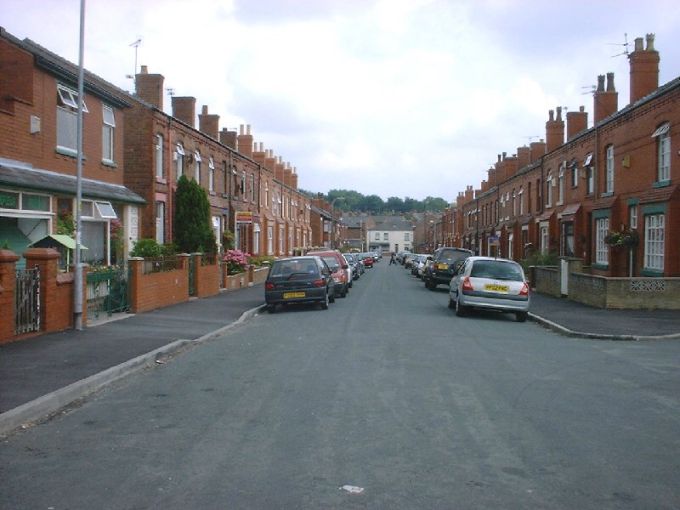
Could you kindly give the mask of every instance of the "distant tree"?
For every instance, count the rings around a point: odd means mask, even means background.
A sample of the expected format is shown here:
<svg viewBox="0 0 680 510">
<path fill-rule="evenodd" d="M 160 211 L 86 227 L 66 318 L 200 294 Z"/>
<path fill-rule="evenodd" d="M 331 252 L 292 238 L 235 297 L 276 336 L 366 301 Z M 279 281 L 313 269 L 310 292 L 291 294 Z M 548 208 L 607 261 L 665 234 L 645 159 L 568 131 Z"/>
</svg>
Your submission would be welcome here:
<svg viewBox="0 0 680 510">
<path fill-rule="evenodd" d="M 175 199 L 175 210 L 173 226 L 174 240 L 178 250 L 187 253 L 199 252 L 212 253 L 216 252 L 216 242 L 211 223 L 210 206 L 206 191 L 198 185 L 194 179 L 189 180 L 183 174 L 178 181 Z"/>
<path fill-rule="evenodd" d="M 379 196 L 375 195 L 370 195 L 365 197 L 362 201 L 360 210 L 364 212 L 370 213 L 377 214 L 382 212 L 385 206 L 384 201 Z"/>
<path fill-rule="evenodd" d="M 404 212 L 404 202 L 402 198 L 396 197 L 388 197 L 387 201 L 385 206 L 386 210 L 394 212 L 399 214 Z"/>
<path fill-rule="evenodd" d="M 424 210 L 429 211 L 442 211 L 448 206 L 448 202 L 441 198 L 436 198 L 428 196 L 424 201 Z"/>
</svg>

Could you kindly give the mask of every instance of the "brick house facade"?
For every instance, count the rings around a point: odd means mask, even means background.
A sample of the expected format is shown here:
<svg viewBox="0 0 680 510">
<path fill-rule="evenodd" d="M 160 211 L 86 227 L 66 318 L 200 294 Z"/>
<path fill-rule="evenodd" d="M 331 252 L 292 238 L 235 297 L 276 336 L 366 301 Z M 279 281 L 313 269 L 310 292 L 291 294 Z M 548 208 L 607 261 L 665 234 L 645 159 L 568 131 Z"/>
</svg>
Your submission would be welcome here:
<svg viewBox="0 0 680 510">
<path fill-rule="evenodd" d="M 680 120 L 680 77 L 658 87 L 659 54 L 654 47 L 654 37 L 649 34 L 645 40 L 636 38 L 634 51 L 630 55 L 630 104 L 618 111 L 618 96 L 611 73 L 599 77 L 593 103 L 594 125 L 587 129 L 587 114 L 583 107 L 566 115 L 566 131 L 561 109 L 549 112 L 545 140 L 518 149 L 517 154 L 509 157 L 504 153 L 489 171 L 489 177 L 477 191 L 471 186 L 459 193 L 456 201 L 457 217 L 456 227 L 463 246 L 482 254 L 497 254 L 521 260 L 531 251 L 581 258 L 594 274 L 605 276 L 680 276 L 680 193 L 678 189 L 678 124 Z"/>
</svg>

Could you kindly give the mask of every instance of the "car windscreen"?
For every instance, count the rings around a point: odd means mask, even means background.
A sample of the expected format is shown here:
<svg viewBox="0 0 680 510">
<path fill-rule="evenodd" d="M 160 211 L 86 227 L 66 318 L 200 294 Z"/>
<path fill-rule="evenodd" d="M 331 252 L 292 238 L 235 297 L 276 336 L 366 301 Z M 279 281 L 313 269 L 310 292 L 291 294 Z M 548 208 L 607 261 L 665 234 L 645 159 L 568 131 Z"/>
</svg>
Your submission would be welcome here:
<svg viewBox="0 0 680 510">
<path fill-rule="evenodd" d="M 453 263 L 453 262 L 467 258 L 470 254 L 467 252 L 455 250 L 445 250 L 442 251 L 438 260 L 444 262 Z"/>
<path fill-rule="evenodd" d="M 337 260 L 332 256 L 325 256 L 321 258 L 326 262 L 326 263 L 331 270 L 332 271 L 336 271 L 340 267 Z"/>
<path fill-rule="evenodd" d="M 478 260 L 474 262 L 470 275 L 472 277 L 514 281 L 523 281 L 523 274 L 520 266 L 512 263 L 497 261 Z"/>
<path fill-rule="evenodd" d="M 283 261 L 276 261 L 272 266 L 270 274 L 271 277 L 289 277 L 292 275 L 296 275 L 300 276 L 305 275 L 313 275 L 317 276 L 319 273 L 318 265 L 312 260 L 285 260 Z"/>
</svg>

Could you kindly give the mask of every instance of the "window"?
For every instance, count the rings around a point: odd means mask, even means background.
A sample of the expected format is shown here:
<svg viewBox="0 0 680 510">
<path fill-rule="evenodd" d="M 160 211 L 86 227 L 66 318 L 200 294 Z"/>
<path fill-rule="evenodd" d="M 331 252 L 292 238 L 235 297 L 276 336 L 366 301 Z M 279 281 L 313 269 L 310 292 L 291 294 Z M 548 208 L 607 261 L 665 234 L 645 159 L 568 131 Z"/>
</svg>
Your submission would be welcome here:
<svg viewBox="0 0 680 510">
<path fill-rule="evenodd" d="M 381 233 L 377 232 L 375 234 L 375 240 L 378 241 L 380 240 L 380 234 Z"/>
<path fill-rule="evenodd" d="M 555 183 L 553 177 L 551 173 L 549 173 L 547 178 L 546 179 L 546 207 L 552 207 L 553 192 L 552 188 L 554 187 Z"/>
<path fill-rule="evenodd" d="M 255 255 L 259 255 L 260 249 L 260 235 L 261 229 L 259 224 L 255 223 L 253 227 L 253 245 L 252 254 Z"/>
<path fill-rule="evenodd" d="M 578 187 L 578 168 L 577 164 L 575 160 L 573 160 L 570 164 L 571 183 L 571 187 L 574 188 Z"/>
<path fill-rule="evenodd" d="M 201 181 L 201 167 L 202 159 L 200 153 L 196 150 L 194 153 L 194 161 L 195 167 L 194 176 L 196 183 L 200 185 Z"/>
<path fill-rule="evenodd" d="M 638 227 L 638 217 L 637 206 L 633 205 L 629 207 L 629 224 L 631 229 L 637 229 Z"/>
<path fill-rule="evenodd" d="M 594 167 L 590 166 L 586 168 L 587 190 L 586 190 L 588 195 L 592 195 L 594 192 Z"/>
<path fill-rule="evenodd" d="M 595 239 L 595 264 L 608 265 L 608 257 L 609 253 L 608 246 L 605 241 L 605 239 L 609 232 L 609 217 L 597 219 L 595 223 L 596 238 Z"/>
<path fill-rule="evenodd" d="M 540 250 L 540 254 L 547 254 L 549 251 L 549 228 L 547 224 L 541 224 L 539 228 Z"/>
<path fill-rule="evenodd" d="M 273 253 L 273 226 L 268 226 L 267 229 L 267 255 L 272 255 Z"/>
<path fill-rule="evenodd" d="M 76 155 L 77 147 L 77 122 L 78 100 L 78 92 L 59 84 L 57 86 L 57 147 L 68 154 Z M 88 112 L 84 101 L 82 101 L 83 114 Z"/>
<path fill-rule="evenodd" d="M 404 241 L 410 241 L 410 234 L 409 232 L 405 232 L 404 235 Z"/>
<path fill-rule="evenodd" d="M 512 259 L 514 258 L 513 254 L 514 248 L 513 241 L 514 243 L 514 236 L 513 232 L 508 234 L 507 249 L 507 258 Z"/>
<path fill-rule="evenodd" d="M 250 193 L 251 197 L 250 198 L 251 202 L 255 203 L 255 178 L 254 174 L 251 174 L 250 179 Z"/>
<path fill-rule="evenodd" d="M 114 112 L 112 108 L 105 105 L 103 108 L 103 117 L 102 140 L 102 147 L 103 153 L 102 157 L 103 161 L 111 163 L 114 161 L 114 143 L 115 117 Z"/>
<path fill-rule="evenodd" d="M 389 233 L 385 232 L 383 235 L 383 239 L 384 241 L 388 241 L 389 239 Z"/>
<path fill-rule="evenodd" d="M 657 155 L 658 165 L 657 176 L 658 182 L 670 181 L 670 162 L 671 158 L 670 154 L 671 150 L 670 129 L 670 123 L 666 123 L 657 128 L 657 129 L 652 136 L 657 138 Z"/>
<path fill-rule="evenodd" d="M 645 269 L 657 271 L 663 271 L 664 267 L 665 231 L 665 218 L 664 214 L 655 214 L 645 216 L 645 238 L 644 263 Z"/>
<path fill-rule="evenodd" d="M 156 139 L 155 148 L 155 174 L 157 179 L 164 179 L 163 160 L 163 156 L 164 140 L 163 135 L 157 134 L 155 138 Z"/>
<path fill-rule="evenodd" d="M 222 164 L 223 182 L 223 194 L 226 195 L 228 194 L 228 185 L 229 179 L 228 166 L 225 160 Z"/>
<path fill-rule="evenodd" d="M 566 164 L 563 164 L 560 168 L 558 176 L 558 204 L 563 204 L 564 200 L 565 190 L 565 168 Z"/>
<path fill-rule="evenodd" d="M 109 202 L 93 202 L 99 217 L 102 219 L 117 219 L 118 217 L 111 203 Z"/>
<path fill-rule="evenodd" d="M 156 224 L 156 239 L 157 243 L 161 244 L 165 244 L 165 203 L 159 200 L 156 204 L 155 218 Z"/>
<path fill-rule="evenodd" d="M 520 188 L 519 193 L 519 212 L 520 216 L 524 215 L 525 213 L 524 195 L 524 191 L 523 188 Z"/>
<path fill-rule="evenodd" d="M 241 175 L 239 186 L 239 192 L 243 195 L 245 194 L 246 186 L 246 174 L 244 171 Z M 280 199 L 278 203 L 281 203 Z"/>
<path fill-rule="evenodd" d="M 181 143 L 177 143 L 174 156 L 175 156 L 175 177 L 177 181 L 183 175 L 184 171 L 184 162 L 185 152 L 183 147 Z"/>
<path fill-rule="evenodd" d="M 208 182 L 209 192 L 213 193 L 214 191 L 215 179 L 215 168 L 214 161 L 212 157 L 210 157 L 208 163 L 209 173 L 208 178 Z"/>
<path fill-rule="evenodd" d="M 517 215 L 517 195 L 515 190 L 513 190 L 512 195 L 512 216 L 514 219 Z"/>
<path fill-rule="evenodd" d="M 606 146 L 606 163 L 605 186 L 605 193 L 614 193 L 614 150 L 613 145 Z"/>
</svg>

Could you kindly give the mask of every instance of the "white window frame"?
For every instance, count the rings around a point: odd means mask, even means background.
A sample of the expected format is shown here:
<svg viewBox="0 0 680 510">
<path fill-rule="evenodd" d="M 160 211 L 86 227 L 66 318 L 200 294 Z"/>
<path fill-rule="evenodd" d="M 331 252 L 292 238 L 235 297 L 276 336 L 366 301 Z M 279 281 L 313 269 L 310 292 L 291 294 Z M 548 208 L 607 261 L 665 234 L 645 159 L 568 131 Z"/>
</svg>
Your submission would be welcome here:
<svg viewBox="0 0 680 510">
<path fill-rule="evenodd" d="M 118 217 L 111 203 L 107 201 L 95 201 L 94 205 L 99 218 L 104 219 L 117 219 Z"/>
<path fill-rule="evenodd" d="M 60 151 L 73 156 L 77 155 L 77 126 L 78 94 L 76 91 L 61 84 L 57 84 L 57 92 L 58 96 L 57 105 L 57 121 L 56 123 L 57 147 Z M 83 114 L 89 112 L 84 100 L 81 101 Z"/>
<path fill-rule="evenodd" d="M 558 198 L 557 205 L 560 205 L 564 203 L 565 195 L 565 174 L 566 162 L 559 168 L 558 179 Z"/>
<path fill-rule="evenodd" d="M 273 253 L 273 227 L 274 226 L 270 225 L 267 228 L 267 255 L 272 255 Z"/>
<path fill-rule="evenodd" d="M 546 207 L 550 208 L 552 205 L 553 194 L 552 189 L 555 185 L 553 177 L 551 173 L 550 172 L 548 176 L 546 179 Z"/>
<path fill-rule="evenodd" d="M 209 157 L 208 164 L 209 171 L 208 178 L 208 184 L 209 192 L 213 193 L 214 191 L 215 177 L 215 168 L 214 161 L 213 157 Z"/>
<path fill-rule="evenodd" d="M 670 181 L 671 150 L 670 127 L 670 123 L 665 123 L 656 130 L 653 136 L 657 138 L 657 176 L 658 182 L 665 182 Z"/>
<path fill-rule="evenodd" d="M 629 206 L 629 225 L 631 229 L 637 229 L 638 227 L 638 206 L 636 205 L 633 205 Z"/>
<path fill-rule="evenodd" d="M 603 217 L 595 220 L 595 264 L 608 265 L 609 263 L 609 248 L 605 240 L 605 239 L 609 232 L 609 217 Z"/>
<path fill-rule="evenodd" d="M 194 178 L 197 184 L 201 185 L 201 167 L 202 159 L 199 151 L 195 151 L 194 154 Z"/>
<path fill-rule="evenodd" d="M 102 132 L 102 160 L 107 163 L 113 163 L 115 154 L 114 150 L 115 130 L 116 125 L 115 120 L 115 113 L 112 107 L 107 105 L 102 105 L 102 112 L 103 121 Z"/>
<path fill-rule="evenodd" d="M 157 201 L 155 211 L 156 233 L 156 242 L 159 244 L 165 244 L 165 214 L 166 206 L 165 202 L 161 201 Z"/>
<path fill-rule="evenodd" d="M 614 157 L 614 146 L 611 144 L 606 147 L 606 162 L 605 185 L 605 193 L 610 194 L 614 192 L 614 170 L 615 166 Z"/>
<path fill-rule="evenodd" d="M 164 149 L 164 138 L 162 134 L 155 134 L 155 174 L 157 179 L 162 180 L 164 179 L 163 157 Z"/>
<path fill-rule="evenodd" d="M 664 271 L 665 231 L 665 216 L 663 213 L 655 214 L 645 215 L 645 235 L 644 258 L 644 269 L 656 271 Z"/>
<path fill-rule="evenodd" d="M 540 254 L 547 254 L 549 251 L 549 225 L 547 221 L 543 223 L 539 224 L 539 228 Z"/>
<path fill-rule="evenodd" d="M 175 147 L 175 159 L 176 165 L 175 164 L 176 181 L 183 175 L 184 171 L 184 159 L 186 154 L 183 146 L 181 143 L 177 143 Z"/>
</svg>

